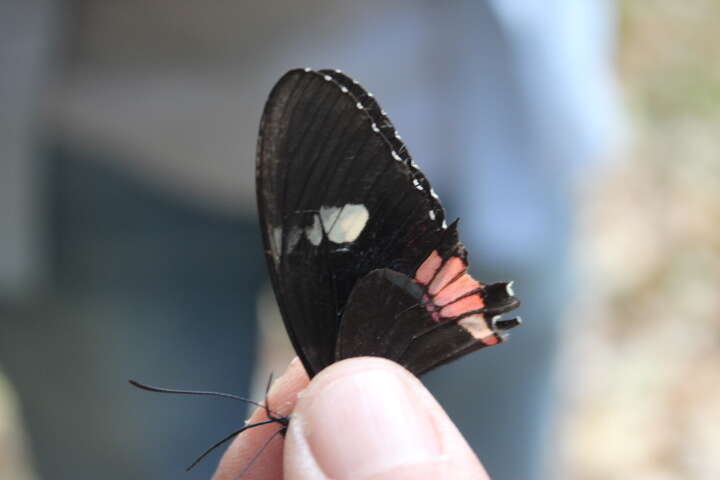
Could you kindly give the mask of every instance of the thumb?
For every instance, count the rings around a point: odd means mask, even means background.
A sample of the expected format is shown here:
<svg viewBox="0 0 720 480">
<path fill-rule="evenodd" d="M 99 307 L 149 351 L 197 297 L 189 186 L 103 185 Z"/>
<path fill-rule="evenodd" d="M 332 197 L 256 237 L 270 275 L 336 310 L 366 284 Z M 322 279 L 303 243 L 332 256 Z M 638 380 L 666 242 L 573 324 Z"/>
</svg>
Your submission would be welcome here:
<svg viewBox="0 0 720 480">
<path fill-rule="evenodd" d="M 415 377 L 397 364 L 378 358 L 363 357 L 351 359 L 336 363 L 322 371 L 299 396 L 286 437 L 284 461 L 285 478 L 292 480 L 328 479 L 339 480 L 363 480 L 488 479 L 487 475 L 480 463 L 459 432 L 433 397 Z"/>
</svg>

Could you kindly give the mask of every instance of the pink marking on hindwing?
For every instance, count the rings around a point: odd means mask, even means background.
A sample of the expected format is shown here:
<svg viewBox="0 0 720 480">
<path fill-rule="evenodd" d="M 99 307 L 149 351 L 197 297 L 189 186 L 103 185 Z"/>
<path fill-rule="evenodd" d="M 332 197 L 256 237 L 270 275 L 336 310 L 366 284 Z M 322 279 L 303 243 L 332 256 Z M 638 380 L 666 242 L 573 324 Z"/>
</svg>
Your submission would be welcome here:
<svg viewBox="0 0 720 480">
<path fill-rule="evenodd" d="M 481 295 L 477 294 L 471 296 L 465 297 L 444 307 L 440 311 L 440 316 L 444 318 L 450 318 L 460 316 L 468 312 L 475 311 L 482 309 L 484 305 Z"/>
<path fill-rule="evenodd" d="M 426 259 L 417 270 L 415 280 L 427 288 L 427 292 L 422 299 L 425 307 L 435 321 L 440 321 L 465 315 L 469 312 L 480 310 L 484 307 L 483 297 L 478 291 L 484 286 L 466 272 L 467 264 L 458 256 L 452 256 L 444 261 L 437 251 L 433 251 Z"/>
<path fill-rule="evenodd" d="M 415 276 L 416 281 L 426 286 L 432 279 L 442 263 L 442 259 L 437 251 L 433 251 L 424 261 L 417 270 Z"/>
<path fill-rule="evenodd" d="M 423 262 L 416 272 L 415 281 L 424 286 L 426 290 L 422 300 L 425 307 L 434 321 L 439 322 L 456 320 L 458 325 L 478 341 L 488 346 L 497 344 L 503 341 L 485 317 L 481 310 L 485 307 L 483 297 L 484 285 L 473 278 L 466 272 L 467 264 L 460 256 L 452 256 L 445 261 L 437 251 L 433 251 Z"/>
<path fill-rule="evenodd" d="M 482 287 L 482 284 L 470 276 L 470 275 L 466 273 L 448 285 L 435 295 L 434 300 L 435 304 L 439 306 L 444 306 Z"/>
<path fill-rule="evenodd" d="M 440 270 L 435 276 L 428 288 L 429 295 L 435 295 L 451 282 L 464 272 L 467 266 L 459 257 L 455 256 L 446 260 Z"/>
</svg>

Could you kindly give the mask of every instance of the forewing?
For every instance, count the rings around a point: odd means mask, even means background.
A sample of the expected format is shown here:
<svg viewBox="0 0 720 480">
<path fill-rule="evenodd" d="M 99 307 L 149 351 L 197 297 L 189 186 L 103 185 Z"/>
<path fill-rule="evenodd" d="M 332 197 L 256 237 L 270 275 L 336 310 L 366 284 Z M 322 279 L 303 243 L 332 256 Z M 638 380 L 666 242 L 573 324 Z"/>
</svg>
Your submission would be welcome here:
<svg viewBox="0 0 720 480">
<path fill-rule="evenodd" d="M 311 376 L 334 361 L 339 322 L 351 291 L 358 280 L 374 269 L 386 267 L 411 277 L 420 264 L 437 246 L 446 231 L 444 212 L 424 176 L 415 166 L 391 123 L 370 94 L 347 77 L 336 71 L 293 70 L 284 75 L 271 92 L 261 121 L 257 167 L 257 194 L 261 226 L 272 282 L 284 321 L 294 347 Z"/>
</svg>

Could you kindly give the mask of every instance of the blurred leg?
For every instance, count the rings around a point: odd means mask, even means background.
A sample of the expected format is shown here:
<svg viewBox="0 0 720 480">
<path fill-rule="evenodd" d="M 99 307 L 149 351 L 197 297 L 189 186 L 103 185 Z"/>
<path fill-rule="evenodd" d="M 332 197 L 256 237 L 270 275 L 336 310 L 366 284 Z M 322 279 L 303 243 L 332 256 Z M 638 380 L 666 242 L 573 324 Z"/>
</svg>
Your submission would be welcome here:
<svg viewBox="0 0 720 480">
<path fill-rule="evenodd" d="M 53 291 L 29 310 L 12 318 L 0 340 L 1 361 L 19 392 L 40 474 L 45 478 L 83 479 L 176 478 L 195 455 L 234 427 L 241 425 L 246 413 L 246 405 L 220 400 L 158 396 L 130 388 L 128 378 L 164 385 L 247 393 L 255 354 L 255 295 L 265 277 L 259 237 L 254 219 L 228 218 L 195 208 L 181 199 L 171 198 L 113 170 L 100 159 L 65 149 L 54 150 L 49 167 L 48 197 L 52 227 Z M 198 467 L 197 478 L 209 478 L 214 466 L 212 459 Z"/>
</svg>

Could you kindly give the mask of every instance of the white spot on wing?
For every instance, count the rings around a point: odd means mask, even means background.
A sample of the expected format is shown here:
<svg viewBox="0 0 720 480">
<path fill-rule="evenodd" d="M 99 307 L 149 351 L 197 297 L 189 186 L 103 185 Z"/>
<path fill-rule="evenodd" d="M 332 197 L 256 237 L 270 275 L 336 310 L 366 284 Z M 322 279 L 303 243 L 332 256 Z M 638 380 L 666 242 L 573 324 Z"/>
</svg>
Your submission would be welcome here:
<svg viewBox="0 0 720 480">
<path fill-rule="evenodd" d="M 307 67 L 305 67 L 304 70 L 306 72 L 310 72 L 311 70 L 311 68 Z"/>
<path fill-rule="evenodd" d="M 271 248 L 275 263 L 278 263 L 280 258 L 282 243 L 282 227 L 278 226 L 272 228 L 271 243 Z"/>
<path fill-rule="evenodd" d="M 514 281 L 510 281 L 506 286 L 506 293 L 510 296 L 514 296 L 513 285 Z"/>
<path fill-rule="evenodd" d="M 357 109 L 363 110 L 362 109 L 364 108 L 361 102 L 357 102 L 356 105 Z"/>
<path fill-rule="evenodd" d="M 342 207 L 321 207 L 320 212 L 321 221 L 327 230 L 328 239 L 335 243 L 349 243 L 355 241 L 363 231 L 369 218 L 369 212 L 365 206 L 361 204 L 347 204 Z"/>
<path fill-rule="evenodd" d="M 348 93 L 349 90 L 344 86 L 341 86 L 340 89 L 343 93 Z"/>
<path fill-rule="evenodd" d="M 331 80 L 331 76 L 327 75 L 324 75 L 323 77 L 325 81 L 329 81 Z"/>
<path fill-rule="evenodd" d="M 371 126 L 372 130 L 377 133 L 381 132 L 379 131 L 381 130 L 377 127 L 376 123 L 373 122 Z"/>
<path fill-rule="evenodd" d="M 323 236 L 323 228 L 320 217 L 315 214 L 313 225 L 305 228 L 305 233 L 307 238 L 313 246 L 317 246 L 321 243 Z"/>
<path fill-rule="evenodd" d="M 467 331 L 476 339 L 480 340 L 489 336 L 493 333 L 488 327 L 483 315 L 471 315 L 460 320 L 458 324 Z"/>
<path fill-rule="evenodd" d="M 434 210 L 430 210 L 428 213 L 429 218 L 434 221 L 436 218 L 436 216 Z"/>
<path fill-rule="evenodd" d="M 292 252 L 299 241 L 301 237 L 303 232 L 302 228 L 298 227 L 293 227 L 289 232 L 287 238 L 287 245 L 285 249 L 287 253 Z"/>
<path fill-rule="evenodd" d="M 393 150 L 392 152 L 392 156 L 395 160 L 399 161 L 403 160 L 401 158 L 396 151 Z"/>
</svg>

